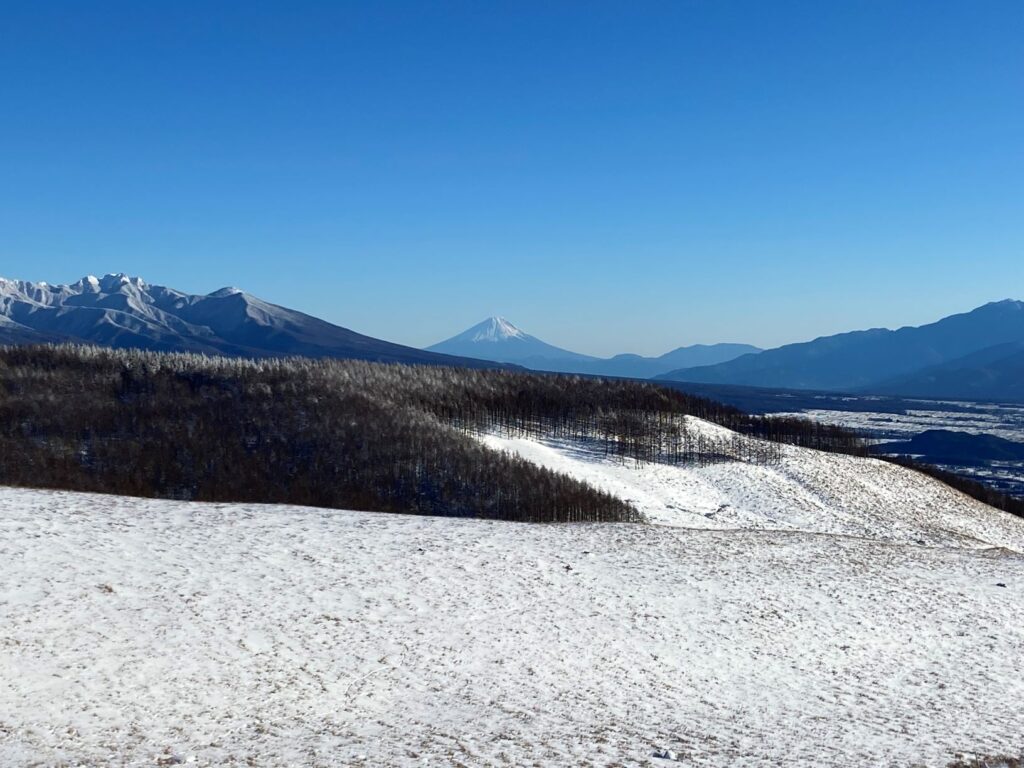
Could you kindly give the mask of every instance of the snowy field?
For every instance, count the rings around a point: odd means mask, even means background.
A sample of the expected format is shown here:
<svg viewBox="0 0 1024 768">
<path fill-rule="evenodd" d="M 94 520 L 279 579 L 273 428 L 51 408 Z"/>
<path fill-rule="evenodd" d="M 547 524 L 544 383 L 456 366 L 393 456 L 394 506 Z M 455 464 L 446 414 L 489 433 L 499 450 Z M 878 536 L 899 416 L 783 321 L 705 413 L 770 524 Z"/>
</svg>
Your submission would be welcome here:
<svg viewBox="0 0 1024 768">
<path fill-rule="evenodd" d="M 905 543 L 971 547 L 1000 546 L 1024 553 L 1024 520 L 997 511 L 926 476 L 883 461 L 783 446 L 781 464 L 768 466 L 731 462 L 702 467 L 678 467 L 656 464 L 623 463 L 575 442 L 520 440 L 490 434 L 482 439 L 490 447 L 514 453 L 541 465 L 566 474 L 634 503 L 652 523 L 699 528 L 792 530 L 827 534 L 869 537 Z M 689 432 L 728 443 L 733 434 L 727 429 L 688 417 Z"/>
<path fill-rule="evenodd" d="M 959 752 L 1019 754 L 1024 746 L 1024 523 L 966 499 L 927 478 L 876 462 L 791 449 L 780 467 L 721 465 L 700 469 L 620 466 L 576 447 L 492 438 L 487 440 L 635 499 L 656 525 L 531 525 L 270 506 L 197 504 L 0 488 L 0 765 L 517 766 L 944 766 Z"/>
</svg>

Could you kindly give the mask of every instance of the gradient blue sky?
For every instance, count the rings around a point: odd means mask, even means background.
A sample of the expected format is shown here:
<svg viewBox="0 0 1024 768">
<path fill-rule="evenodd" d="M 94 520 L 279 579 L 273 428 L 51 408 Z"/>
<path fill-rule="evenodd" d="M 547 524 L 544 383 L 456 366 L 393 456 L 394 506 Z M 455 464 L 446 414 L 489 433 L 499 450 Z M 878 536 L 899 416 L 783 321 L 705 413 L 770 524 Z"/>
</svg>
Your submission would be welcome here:
<svg viewBox="0 0 1024 768">
<path fill-rule="evenodd" d="M 133 2 L 3 2 L 0 13 L 0 275 L 67 283 L 84 274 L 123 271 L 197 293 L 232 285 L 371 335 L 419 346 L 445 338 L 490 314 L 501 314 L 548 341 L 589 354 L 656 353 L 693 342 L 740 341 L 768 346 L 866 326 L 916 324 L 1000 298 L 1024 298 L 1024 2 L 861 1 L 491 2 Z"/>
</svg>

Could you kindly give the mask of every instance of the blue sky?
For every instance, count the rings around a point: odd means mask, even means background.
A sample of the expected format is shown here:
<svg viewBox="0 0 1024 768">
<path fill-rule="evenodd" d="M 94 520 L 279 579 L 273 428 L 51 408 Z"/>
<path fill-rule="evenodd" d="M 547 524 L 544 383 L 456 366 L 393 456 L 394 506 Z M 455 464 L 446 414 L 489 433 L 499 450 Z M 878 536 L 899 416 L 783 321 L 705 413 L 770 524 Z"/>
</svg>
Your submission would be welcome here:
<svg viewBox="0 0 1024 768">
<path fill-rule="evenodd" d="M 593 354 L 656 353 L 693 342 L 740 341 L 768 346 L 861 327 L 918 324 L 995 299 L 1024 296 L 1024 3 L 1010 1 L 617 2 L 613 3 L 4 2 L 0 14 L 0 275 L 68 283 L 84 274 L 123 271 L 197 293 L 231 285 L 372 335 L 418 346 L 436 342 L 491 314 L 501 314 L 551 343 Z"/>
</svg>

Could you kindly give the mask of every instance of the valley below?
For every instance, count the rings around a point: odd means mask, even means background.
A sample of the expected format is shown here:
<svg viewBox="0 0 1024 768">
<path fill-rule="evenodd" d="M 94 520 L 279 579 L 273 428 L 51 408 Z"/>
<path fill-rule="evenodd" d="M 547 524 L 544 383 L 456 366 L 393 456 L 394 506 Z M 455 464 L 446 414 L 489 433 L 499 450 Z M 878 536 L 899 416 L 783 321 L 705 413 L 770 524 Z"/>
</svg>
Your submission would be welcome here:
<svg viewBox="0 0 1024 768">
<path fill-rule="evenodd" d="M 660 382 L 668 386 L 730 404 L 752 413 L 810 418 L 821 423 L 852 429 L 874 444 L 903 442 L 930 431 L 994 437 L 1012 442 L 1024 449 L 1024 403 L 975 402 L 789 390 L 778 390 L 720 385 Z M 979 457 L 977 446 L 963 442 L 953 451 L 945 450 L 935 455 L 919 454 L 918 458 L 950 472 L 976 480 L 1007 494 L 1024 498 L 1024 461 L 1015 458 L 1002 460 Z"/>
</svg>

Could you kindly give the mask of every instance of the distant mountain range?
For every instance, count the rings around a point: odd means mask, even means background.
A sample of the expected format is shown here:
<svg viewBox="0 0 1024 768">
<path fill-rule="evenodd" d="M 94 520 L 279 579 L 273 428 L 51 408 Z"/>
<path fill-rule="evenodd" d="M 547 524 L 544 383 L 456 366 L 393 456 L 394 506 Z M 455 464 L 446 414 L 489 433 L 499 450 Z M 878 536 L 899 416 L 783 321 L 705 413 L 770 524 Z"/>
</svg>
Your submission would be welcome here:
<svg viewBox="0 0 1024 768">
<path fill-rule="evenodd" d="M 788 345 L 714 365 L 677 369 L 657 377 L 677 381 L 790 389 L 809 389 L 897 395 L 973 399 L 1024 399 L 1024 302 L 1007 300 L 996 302 L 919 327 L 905 327 L 897 330 L 877 329 L 841 334 Z"/>
<path fill-rule="evenodd" d="M 684 366 L 710 365 L 760 351 L 756 346 L 740 344 L 694 345 L 673 350 L 659 357 L 644 357 L 633 354 L 622 354 L 606 359 L 577 353 L 554 346 L 526 333 L 504 318 L 492 317 L 451 338 L 427 348 L 433 352 L 513 363 L 535 370 L 633 378 L 648 378 Z"/>
<path fill-rule="evenodd" d="M 1013 342 L 986 348 L 978 352 L 872 386 L 872 394 L 899 394 L 918 397 L 981 400 L 1005 400 L 1024 401 L 1024 342 Z"/>
<path fill-rule="evenodd" d="M 333 357 L 419 364 L 491 367 L 495 363 L 437 354 L 368 337 L 302 313 L 271 304 L 235 288 L 224 288 L 206 295 L 192 295 L 121 274 L 109 274 L 102 278 L 88 276 L 68 286 L 0 279 L 0 344 L 23 344 L 49 342 L 77 342 L 165 351 L 183 351 L 256 357 L 297 355 L 321 358 Z"/>
<path fill-rule="evenodd" d="M 625 353 L 606 359 L 578 353 L 543 342 L 500 317 L 493 317 L 423 351 L 363 335 L 311 316 L 267 302 L 233 287 L 203 295 L 189 294 L 118 273 L 99 278 L 88 276 L 68 286 L 0 279 L 0 344 L 26 344 L 70 341 L 120 347 L 261 357 L 292 355 L 362 359 L 376 361 L 478 367 L 512 364 L 536 370 L 634 378 L 654 378 L 687 383 L 953 399 L 1024 401 L 1024 301 L 998 301 L 927 325 L 890 330 L 879 328 L 835 335 L 763 351 L 744 343 L 684 346 L 654 358 Z"/>
</svg>

